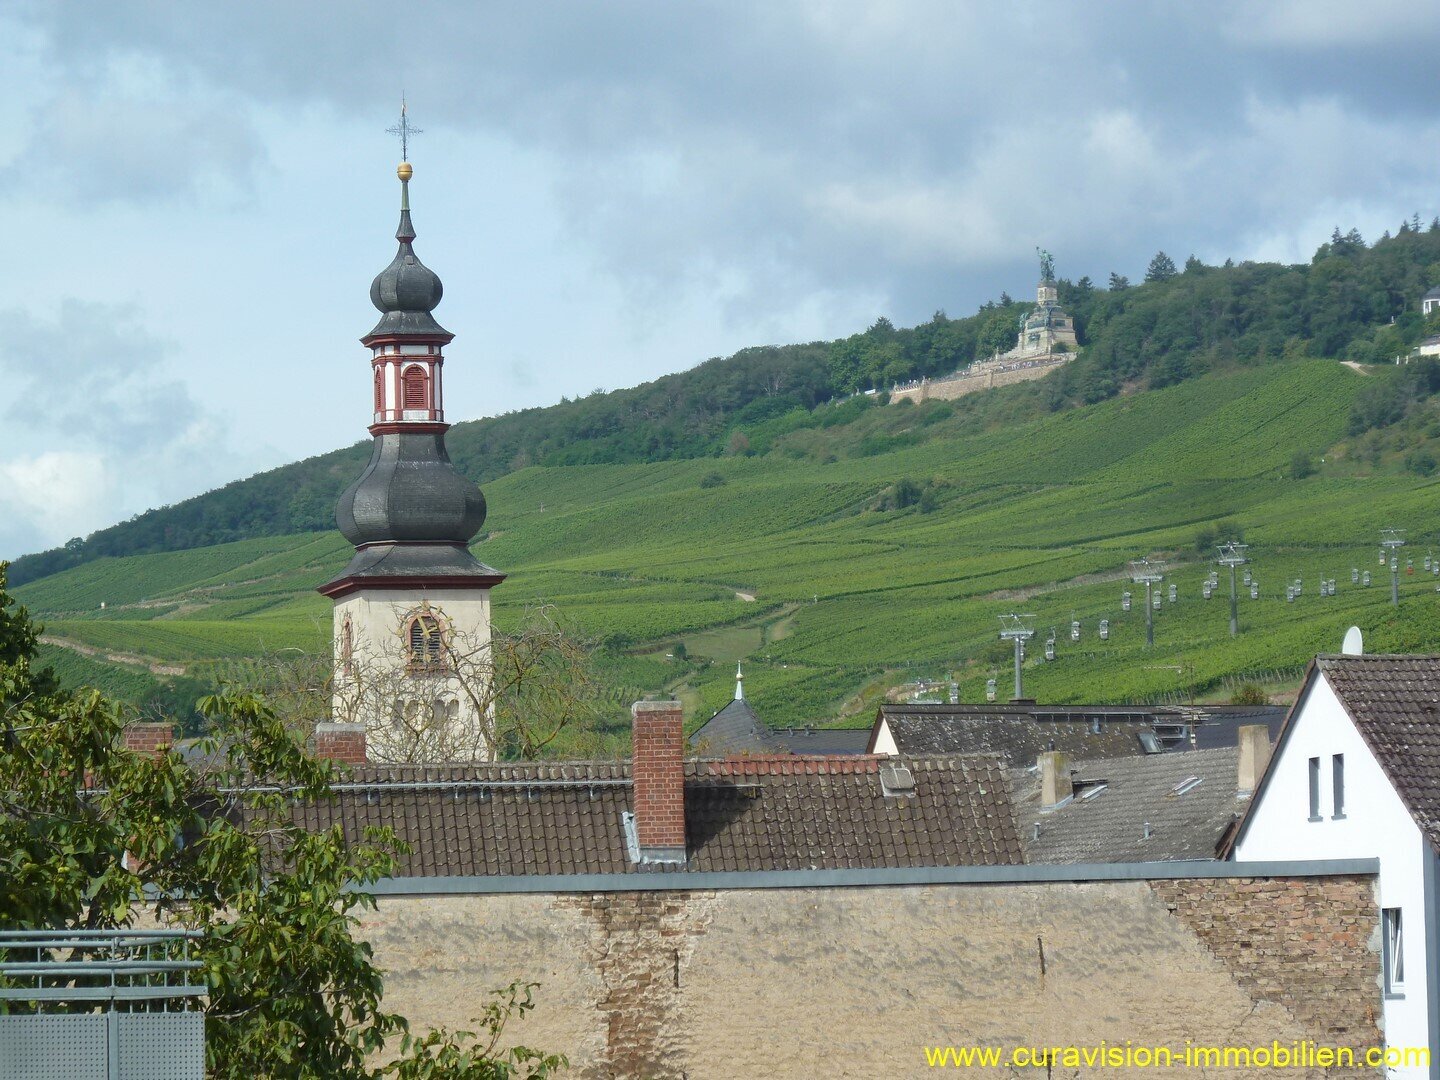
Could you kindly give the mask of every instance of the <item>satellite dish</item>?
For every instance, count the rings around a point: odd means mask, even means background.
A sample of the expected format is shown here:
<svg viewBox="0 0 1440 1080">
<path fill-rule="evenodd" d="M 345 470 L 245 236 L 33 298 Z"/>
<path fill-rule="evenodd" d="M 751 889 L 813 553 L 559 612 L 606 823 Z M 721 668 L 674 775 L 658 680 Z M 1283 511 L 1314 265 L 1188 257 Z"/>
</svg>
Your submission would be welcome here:
<svg viewBox="0 0 1440 1080">
<path fill-rule="evenodd" d="M 1363 643 L 1361 630 L 1357 626 L 1352 626 L 1346 631 L 1342 645 L 1342 655 L 1363 656 Z"/>
</svg>

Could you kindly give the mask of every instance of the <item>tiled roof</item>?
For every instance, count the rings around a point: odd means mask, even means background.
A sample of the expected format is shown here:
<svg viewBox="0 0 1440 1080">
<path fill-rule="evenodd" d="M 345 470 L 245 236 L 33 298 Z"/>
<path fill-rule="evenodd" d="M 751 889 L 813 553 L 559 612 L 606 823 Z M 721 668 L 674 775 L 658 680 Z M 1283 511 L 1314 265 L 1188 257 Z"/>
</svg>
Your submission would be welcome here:
<svg viewBox="0 0 1440 1080">
<path fill-rule="evenodd" d="M 745 699 L 733 699 L 690 736 L 689 743 L 693 750 L 704 756 L 786 752 L 805 755 L 863 754 L 867 751 L 870 728 L 852 729 L 817 728 L 813 727 L 774 729 L 768 727 Z"/>
<path fill-rule="evenodd" d="M 689 741 L 692 748 L 705 756 L 721 756 L 749 752 L 759 752 L 773 750 L 768 729 L 745 699 L 733 699 L 691 735 Z"/>
<path fill-rule="evenodd" d="M 777 756 L 686 762 L 685 799 L 688 861 L 678 872 L 1019 864 L 1023 859 L 1002 763 L 996 757 L 970 756 L 908 761 L 914 780 L 912 795 L 885 794 L 881 770 L 892 765 L 890 758 Z M 332 801 L 295 806 L 299 822 L 314 830 L 340 824 L 348 838 L 362 840 L 366 826 L 390 826 L 411 848 L 396 870 L 402 876 L 535 875 L 637 872 L 627 850 L 622 814 L 633 809 L 628 763 L 585 763 L 357 767 Z"/>
<path fill-rule="evenodd" d="M 1316 664 L 1339 697 L 1362 736 L 1432 846 L 1440 851 L 1440 656 L 1431 655 L 1317 656 Z"/>
<path fill-rule="evenodd" d="M 1137 734 L 1154 730 L 1148 719 L 1138 720 L 1105 716 L 1096 734 L 1089 719 L 1039 721 L 1030 707 L 914 704 L 880 706 L 880 717 L 885 721 L 901 756 L 940 754 L 994 753 L 1000 755 L 1009 765 L 1032 766 L 1039 754 L 1052 749 L 1088 756 L 1117 756 L 1143 753 Z"/>
<path fill-rule="evenodd" d="M 807 727 L 777 729 L 772 731 L 771 737 L 778 749 L 799 755 L 860 755 L 866 753 L 871 733 L 869 728 L 818 728 Z"/>
<path fill-rule="evenodd" d="M 1041 811 L 1038 769 L 1013 772 L 1015 808 L 1029 863 L 1090 863 L 1215 859 L 1218 840 L 1250 800 L 1237 798 L 1239 749 L 1226 748 L 1072 763 L 1068 767 L 1077 786 L 1073 799 L 1050 811 Z M 1201 781 L 1180 794 L 1176 787 L 1192 777 Z M 1150 837 L 1145 839 L 1145 824 L 1150 824 Z M 1107 786 L 1096 791 L 1101 780 Z"/>
<path fill-rule="evenodd" d="M 1140 735 L 1161 732 L 1167 749 L 1186 750 L 1236 745 L 1239 726 L 1266 723 L 1274 740 L 1284 720 L 1285 708 L 1266 706 L 1046 706 L 1031 704 L 984 705 L 888 704 L 881 705 L 876 723 L 884 719 L 901 755 L 972 753 L 999 753 L 1012 765 L 1030 767 L 1041 753 L 1052 749 L 1083 757 L 1116 757 L 1146 753 Z M 1190 738 L 1177 738 L 1182 728 L 1189 731 Z"/>
</svg>

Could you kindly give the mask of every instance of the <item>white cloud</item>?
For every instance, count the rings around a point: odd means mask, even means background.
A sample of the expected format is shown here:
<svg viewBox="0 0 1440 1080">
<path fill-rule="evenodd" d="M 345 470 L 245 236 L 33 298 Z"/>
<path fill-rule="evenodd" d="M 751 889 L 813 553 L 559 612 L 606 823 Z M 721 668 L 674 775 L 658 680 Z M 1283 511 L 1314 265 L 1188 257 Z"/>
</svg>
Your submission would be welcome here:
<svg viewBox="0 0 1440 1080">
<path fill-rule="evenodd" d="M 184 497 L 231 479 L 239 465 L 222 421 L 197 404 L 184 384 L 167 374 L 165 359 L 172 346 L 148 333 L 134 308 L 67 299 L 53 318 L 43 319 L 18 309 L 0 310 L 9 338 L 0 348 L 0 378 L 10 390 L 10 404 L 5 416 L 7 435 L 0 460 L 0 558 L 81 536 L 151 507 Z"/>
<path fill-rule="evenodd" d="M 99 453 L 91 451 L 46 450 L 34 455 L 7 457 L 0 461 L 0 526 L 0 552 L 18 554 L 32 546 L 49 545 L 93 529 L 95 522 L 119 509 L 106 463 Z"/>
</svg>

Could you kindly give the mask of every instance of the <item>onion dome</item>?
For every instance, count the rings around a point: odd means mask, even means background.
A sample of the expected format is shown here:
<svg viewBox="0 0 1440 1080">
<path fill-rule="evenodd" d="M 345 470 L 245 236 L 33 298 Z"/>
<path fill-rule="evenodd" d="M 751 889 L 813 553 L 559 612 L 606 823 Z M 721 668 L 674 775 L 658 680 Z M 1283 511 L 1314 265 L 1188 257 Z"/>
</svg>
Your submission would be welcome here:
<svg viewBox="0 0 1440 1080">
<path fill-rule="evenodd" d="M 486 502 L 480 489 L 451 465 L 442 433 L 427 432 L 415 434 L 393 433 L 376 438 L 369 463 L 359 479 L 341 495 L 335 515 L 340 532 L 356 547 L 378 543 L 440 543 L 467 544 L 478 533 L 486 517 Z"/>
<path fill-rule="evenodd" d="M 369 297 L 383 316 L 367 337 L 424 335 L 451 337 L 430 314 L 443 297 L 443 286 L 438 276 L 418 259 L 411 245 L 416 235 L 411 219 L 408 201 L 408 182 L 414 171 L 409 162 L 402 162 L 397 171 L 402 187 L 401 219 L 395 235 L 399 245 L 395 258 L 372 282 Z"/>
</svg>

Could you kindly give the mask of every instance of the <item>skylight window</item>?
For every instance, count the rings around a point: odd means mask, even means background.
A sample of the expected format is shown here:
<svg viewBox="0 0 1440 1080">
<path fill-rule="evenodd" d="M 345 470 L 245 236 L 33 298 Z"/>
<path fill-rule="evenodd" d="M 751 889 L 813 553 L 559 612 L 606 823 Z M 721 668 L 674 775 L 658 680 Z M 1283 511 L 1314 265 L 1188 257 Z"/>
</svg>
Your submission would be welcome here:
<svg viewBox="0 0 1440 1080">
<path fill-rule="evenodd" d="M 1108 789 L 1108 782 L 1101 782 L 1089 788 L 1082 793 L 1080 797 L 1082 801 L 1088 801 L 1094 799 Z"/>
</svg>

